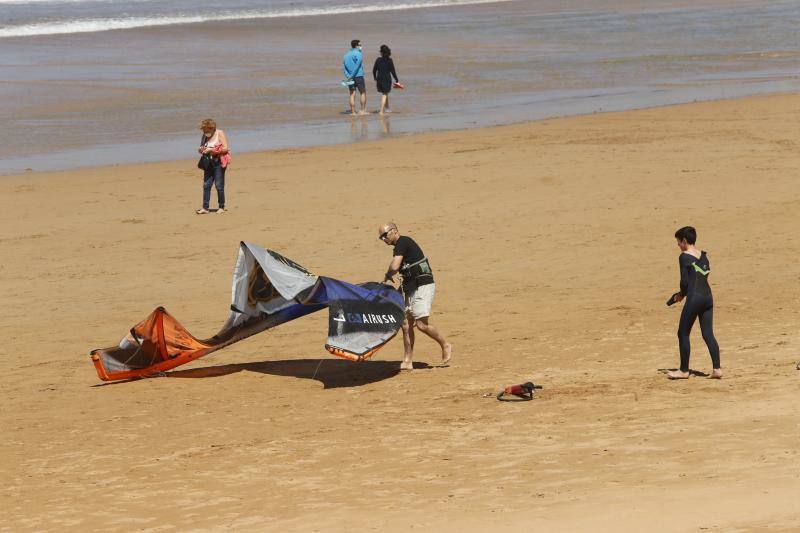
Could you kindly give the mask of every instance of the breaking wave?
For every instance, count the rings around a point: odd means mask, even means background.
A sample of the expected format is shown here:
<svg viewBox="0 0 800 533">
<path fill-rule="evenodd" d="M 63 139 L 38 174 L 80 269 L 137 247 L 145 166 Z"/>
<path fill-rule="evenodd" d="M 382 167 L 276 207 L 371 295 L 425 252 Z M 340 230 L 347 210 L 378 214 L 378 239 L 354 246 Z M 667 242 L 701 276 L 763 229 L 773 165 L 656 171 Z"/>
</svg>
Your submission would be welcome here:
<svg viewBox="0 0 800 533">
<path fill-rule="evenodd" d="M 179 14 L 152 16 L 95 18 L 55 21 L 0 27 L 0 38 L 97 32 L 115 30 L 221 21 L 300 17 L 360 13 L 382 11 L 394 11 L 426 8 L 486 4 L 513 1 L 511 0 L 440 0 L 425 2 L 412 2 L 389 5 L 372 4 L 368 5 L 347 5 L 331 7 L 311 7 L 288 9 L 258 10 L 249 10 L 234 12 L 213 12 L 205 14 Z M 102 2 L 103 0 L 40 0 L 33 0 L 39 3 L 79 3 Z M 16 0 L 0 0 L 0 4 L 31 3 L 31 0 L 20 1 Z"/>
</svg>

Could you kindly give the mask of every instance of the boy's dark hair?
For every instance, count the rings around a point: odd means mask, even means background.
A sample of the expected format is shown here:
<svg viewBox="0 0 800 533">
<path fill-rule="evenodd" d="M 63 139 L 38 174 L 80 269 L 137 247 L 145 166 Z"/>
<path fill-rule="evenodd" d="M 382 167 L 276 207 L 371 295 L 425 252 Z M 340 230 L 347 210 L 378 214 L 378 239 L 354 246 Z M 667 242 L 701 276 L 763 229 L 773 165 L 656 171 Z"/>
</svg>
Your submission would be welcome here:
<svg viewBox="0 0 800 533">
<path fill-rule="evenodd" d="M 675 238 L 680 241 L 685 239 L 688 244 L 694 245 L 696 241 L 696 232 L 695 228 L 690 226 L 685 226 L 676 231 Z"/>
<path fill-rule="evenodd" d="M 351 41 L 351 48 L 355 48 L 360 45 L 360 40 L 356 39 L 355 39 Z"/>
<path fill-rule="evenodd" d="M 387 45 L 383 44 L 380 48 L 380 53 L 383 58 L 389 58 L 391 55 L 391 50 Z"/>
</svg>

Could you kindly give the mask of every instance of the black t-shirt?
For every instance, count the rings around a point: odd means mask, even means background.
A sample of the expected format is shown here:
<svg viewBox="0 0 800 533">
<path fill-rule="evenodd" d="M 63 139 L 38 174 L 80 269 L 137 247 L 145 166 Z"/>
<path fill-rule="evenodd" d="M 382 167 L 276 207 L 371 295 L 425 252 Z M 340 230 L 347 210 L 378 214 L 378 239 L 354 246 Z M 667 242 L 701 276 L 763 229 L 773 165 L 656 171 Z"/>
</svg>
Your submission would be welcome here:
<svg viewBox="0 0 800 533">
<path fill-rule="evenodd" d="M 374 63 L 373 72 L 373 76 L 375 80 L 387 84 L 391 84 L 392 78 L 393 76 L 395 81 L 399 81 L 394 67 L 393 60 L 390 58 L 378 57 Z"/>
<path fill-rule="evenodd" d="M 405 236 L 400 236 L 394 246 L 393 256 L 403 256 L 401 270 L 406 266 L 416 263 L 426 257 L 418 244 L 412 238 Z M 431 269 L 430 273 L 420 274 L 413 278 L 403 276 L 403 286 L 404 290 L 408 290 L 418 286 L 434 283 L 433 275 Z"/>
</svg>

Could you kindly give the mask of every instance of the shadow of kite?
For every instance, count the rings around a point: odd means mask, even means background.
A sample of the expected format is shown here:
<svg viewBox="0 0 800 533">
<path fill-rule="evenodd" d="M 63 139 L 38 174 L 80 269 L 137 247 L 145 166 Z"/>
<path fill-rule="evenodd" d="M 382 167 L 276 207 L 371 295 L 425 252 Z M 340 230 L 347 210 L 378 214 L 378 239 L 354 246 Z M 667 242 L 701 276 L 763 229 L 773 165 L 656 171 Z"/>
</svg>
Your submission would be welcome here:
<svg viewBox="0 0 800 533">
<path fill-rule="evenodd" d="M 325 389 L 360 386 L 381 381 L 395 376 L 400 373 L 398 361 L 369 361 L 355 362 L 327 359 L 301 359 L 297 360 L 283 360 L 221 365 L 168 372 L 165 377 L 174 378 L 210 378 L 224 376 L 243 371 L 248 371 L 279 376 L 286 376 L 304 379 L 313 379 L 322 383 Z M 431 369 L 430 364 L 414 362 L 414 369 Z"/>
</svg>

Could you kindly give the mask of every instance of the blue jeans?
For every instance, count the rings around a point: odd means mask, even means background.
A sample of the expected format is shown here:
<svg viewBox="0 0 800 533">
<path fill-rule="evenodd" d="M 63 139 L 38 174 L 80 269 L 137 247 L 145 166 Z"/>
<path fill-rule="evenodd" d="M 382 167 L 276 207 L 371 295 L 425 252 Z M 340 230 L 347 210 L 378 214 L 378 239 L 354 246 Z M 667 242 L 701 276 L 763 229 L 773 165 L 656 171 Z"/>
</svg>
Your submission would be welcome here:
<svg viewBox="0 0 800 533">
<path fill-rule="evenodd" d="M 225 207 L 224 182 L 225 182 L 225 168 L 222 167 L 219 159 L 215 158 L 212 162 L 212 166 L 204 171 L 203 192 L 203 208 L 208 210 L 209 206 L 212 185 L 216 187 L 218 200 L 218 205 L 221 210 Z"/>
</svg>

